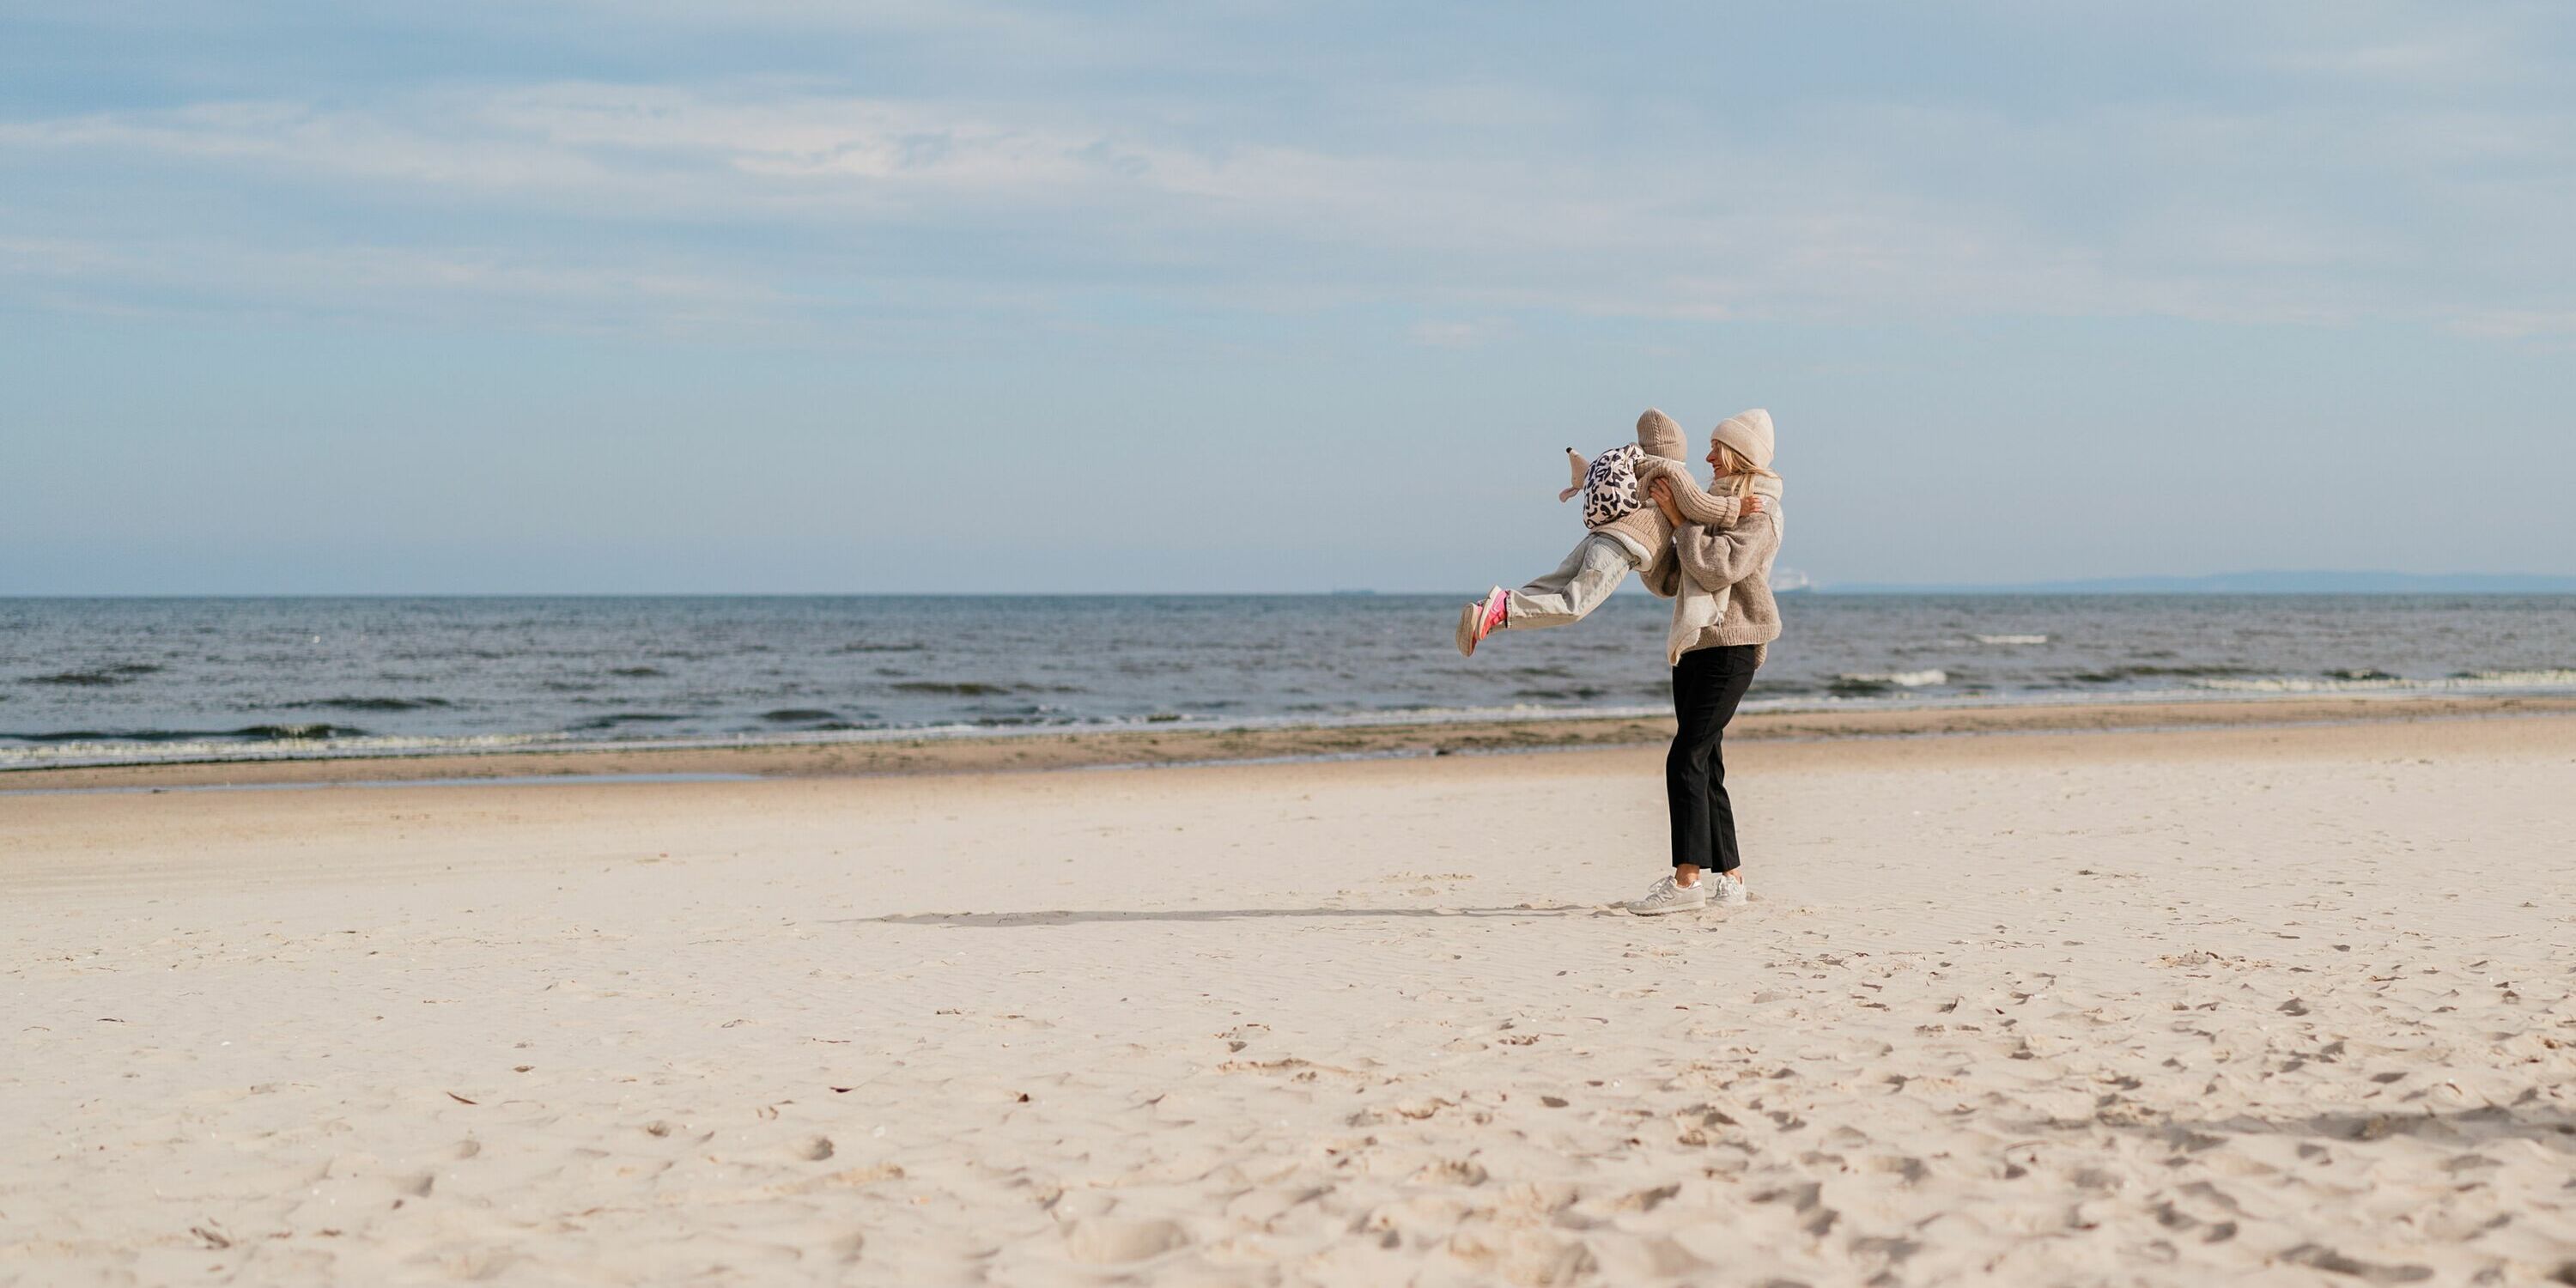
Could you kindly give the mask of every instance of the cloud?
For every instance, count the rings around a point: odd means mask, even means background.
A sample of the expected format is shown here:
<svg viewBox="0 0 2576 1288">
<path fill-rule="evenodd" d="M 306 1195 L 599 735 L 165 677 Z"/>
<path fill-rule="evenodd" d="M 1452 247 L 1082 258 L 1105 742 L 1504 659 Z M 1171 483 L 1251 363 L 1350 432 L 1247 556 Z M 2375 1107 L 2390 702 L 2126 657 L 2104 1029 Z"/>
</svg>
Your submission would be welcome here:
<svg viewBox="0 0 2576 1288">
<path fill-rule="evenodd" d="M 1418 311 L 1417 343 L 1461 343 L 1455 318 L 1538 312 L 1661 319 L 1886 322 L 2001 315 L 2178 317 L 2238 322 L 2419 320 L 2479 334 L 2547 332 L 2576 276 L 2576 255 L 2532 213 L 2576 197 L 2576 129 L 2552 113 L 2391 103 L 2373 109 L 2108 103 L 2053 117 L 1968 106 L 1847 100 L 1759 129 L 1724 114 L 1662 122 L 1652 138 L 1590 148 L 1540 127 L 1585 108 L 1559 90 L 1515 94 L 1487 78 L 1368 93 L 1392 112 L 1381 136 L 1207 127 L 1158 99 L 1051 102 L 854 95 L 800 80 L 638 85 L 589 81 L 394 90 L 351 105 L 238 100 L 0 122 L 0 169 L 118 178 L 148 197 L 157 186 L 228 185 L 249 212 L 227 226 L 202 213 L 125 217 L 126 253 L 89 230 L 95 211 L 0 210 L 0 235 L 25 243 L 88 239 L 48 269 L 64 290 L 97 278 L 141 292 L 157 272 L 188 293 L 259 295 L 282 259 L 331 260 L 340 303 L 474 294 L 540 314 L 556 299 L 591 317 L 605 300 L 700 302 L 692 317 L 781 323 L 829 313 L 829 301 L 1048 296 L 1070 311 L 1107 289 L 1181 308 L 1295 311 L 1360 304 Z M 390 216 L 435 215 L 445 245 L 387 247 L 375 229 Z M 335 245 L 281 244 L 278 228 L 339 211 Z M 268 298 L 315 305 L 330 289 L 306 278 Z"/>
<path fill-rule="evenodd" d="M 2531 68 L 2525 53 L 2534 32 L 2512 14 L 2480 14 L 2462 7 L 2443 11 L 2435 24 L 2391 37 L 2364 24 L 2324 40 L 2293 44 L 2265 59 L 2272 66 L 2294 73 L 2362 82 L 2435 89 L 2469 83 L 2491 84 L 2518 78 Z"/>
<path fill-rule="evenodd" d="M 1408 337 L 1416 344 L 1428 347 L 1450 349 L 1467 349 L 1477 347 L 1509 332 L 1510 326 L 1507 321 L 1492 319 L 1470 321 L 1426 319 L 1415 323 L 1408 330 Z"/>
<path fill-rule="evenodd" d="M 60 238 L 0 238 L 0 284 L 14 283 L 58 306 L 83 311 L 134 314 L 183 312 L 202 307 L 426 319 L 542 318 L 557 328 L 679 331 L 744 325 L 775 318 L 792 303 L 761 284 L 712 274 L 616 264 L 578 264 L 511 251 L 350 246 L 295 248 L 246 247 L 179 240 L 99 242 Z"/>
</svg>

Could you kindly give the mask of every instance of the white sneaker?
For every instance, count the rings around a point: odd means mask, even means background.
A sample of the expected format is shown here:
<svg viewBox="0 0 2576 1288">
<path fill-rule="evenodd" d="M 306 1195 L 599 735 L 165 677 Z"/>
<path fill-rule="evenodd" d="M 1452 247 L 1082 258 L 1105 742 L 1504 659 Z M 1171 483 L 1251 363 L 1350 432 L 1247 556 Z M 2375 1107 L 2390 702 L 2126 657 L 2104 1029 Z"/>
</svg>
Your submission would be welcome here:
<svg viewBox="0 0 2576 1288">
<path fill-rule="evenodd" d="M 1653 885 L 1644 897 L 1624 904 L 1626 910 L 1637 915 L 1660 915 L 1701 909 L 1707 905 L 1710 885 L 1706 880 L 1687 888 L 1678 886 L 1669 874 Z"/>
<path fill-rule="evenodd" d="M 1744 906 L 1749 897 L 1744 883 L 1741 878 L 1732 873 L 1704 875 L 1700 885 L 1709 888 L 1708 902 L 1723 906 Z"/>
</svg>

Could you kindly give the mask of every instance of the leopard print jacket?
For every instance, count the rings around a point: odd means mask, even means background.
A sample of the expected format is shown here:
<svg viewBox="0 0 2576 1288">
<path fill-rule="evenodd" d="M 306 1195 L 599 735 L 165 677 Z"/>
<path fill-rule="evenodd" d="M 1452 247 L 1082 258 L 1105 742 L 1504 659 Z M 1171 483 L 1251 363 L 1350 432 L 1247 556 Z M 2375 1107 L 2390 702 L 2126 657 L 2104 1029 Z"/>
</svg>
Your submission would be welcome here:
<svg viewBox="0 0 2576 1288">
<path fill-rule="evenodd" d="M 1636 465 L 1647 454 L 1633 442 L 1605 451 L 1591 461 L 1582 484 L 1584 496 L 1584 521 L 1587 529 L 1595 529 L 1614 522 L 1643 508 L 1644 497 L 1637 478 Z"/>
</svg>

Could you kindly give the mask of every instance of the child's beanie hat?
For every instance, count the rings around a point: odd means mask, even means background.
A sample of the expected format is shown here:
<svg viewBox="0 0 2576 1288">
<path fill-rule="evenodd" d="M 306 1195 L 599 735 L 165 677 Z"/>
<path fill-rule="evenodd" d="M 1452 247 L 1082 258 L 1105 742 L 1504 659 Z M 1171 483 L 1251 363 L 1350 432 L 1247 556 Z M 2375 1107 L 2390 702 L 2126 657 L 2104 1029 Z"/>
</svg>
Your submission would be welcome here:
<svg viewBox="0 0 2576 1288">
<path fill-rule="evenodd" d="M 1684 460 L 1688 451 L 1688 439 L 1682 427 L 1669 416 L 1658 409 L 1649 408 L 1638 419 L 1636 427 L 1638 445 L 1652 455 L 1674 460 Z"/>
</svg>

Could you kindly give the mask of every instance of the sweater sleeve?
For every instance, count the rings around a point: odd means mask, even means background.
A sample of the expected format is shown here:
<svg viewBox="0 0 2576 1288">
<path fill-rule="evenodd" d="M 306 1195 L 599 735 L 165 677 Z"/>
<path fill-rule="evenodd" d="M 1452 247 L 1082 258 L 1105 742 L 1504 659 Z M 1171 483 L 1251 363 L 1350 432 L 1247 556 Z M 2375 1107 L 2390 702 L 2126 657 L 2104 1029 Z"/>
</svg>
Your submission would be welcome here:
<svg viewBox="0 0 2576 1288">
<path fill-rule="evenodd" d="M 1680 567 L 1674 545 L 1670 540 L 1653 551 L 1647 564 L 1639 573 L 1640 579 L 1651 594 L 1663 599 L 1676 598 L 1680 591 Z"/>
<path fill-rule="evenodd" d="M 1662 478 L 1670 485 L 1676 507 L 1688 523 L 1725 527 L 1730 527 L 1738 521 L 1741 501 L 1735 497 L 1718 497 L 1708 492 L 1691 475 L 1688 468 L 1664 459 L 1650 458 L 1639 463 L 1638 472 L 1641 479 L 1650 482 L 1655 478 Z"/>
<path fill-rule="evenodd" d="M 1731 529 L 1720 531 L 1696 524 L 1677 529 L 1671 545 L 1681 572 L 1712 593 L 1732 586 L 1759 570 L 1779 548 L 1780 532 L 1775 517 L 1766 511 Z"/>
</svg>

